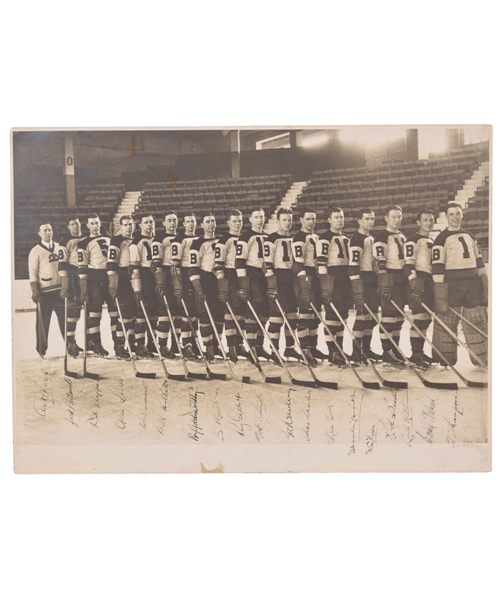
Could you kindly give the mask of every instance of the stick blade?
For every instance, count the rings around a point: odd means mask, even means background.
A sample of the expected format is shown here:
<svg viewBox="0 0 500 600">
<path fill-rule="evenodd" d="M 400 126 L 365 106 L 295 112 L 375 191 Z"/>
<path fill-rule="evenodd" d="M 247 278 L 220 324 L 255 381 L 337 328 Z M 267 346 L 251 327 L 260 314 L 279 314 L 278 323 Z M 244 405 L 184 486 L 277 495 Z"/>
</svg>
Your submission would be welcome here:
<svg viewBox="0 0 500 600">
<path fill-rule="evenodd" d="M 196 373 L 188 372 L 187 377 L 191 379 L 206 380 L 208 376 L 204 373 Z"/>
<path fill-rule="evenodd" d="M 317 380 L 316 381 L 317 386 L 322 387 L 324 387 L 330 389 L 338 390 L 338 383 L 336 382 L 328 382 Z"/>
<path fill-rule="evenodd" d="M 483 389 L 488 387 L 488 383 L 487 382 L 467 381 L 467 385 L 468 387 L 479 388 L 483 388 Z"/>
<path fill-rule="evenodd" d="M 282 380 L 280 376 L 266 376 L 265 381 L 265 383 L 277 384 L 281 384 L 282 382 Z"/>
<path fill-rule="evenodd" d="M 179 374 L 173 374 L 169 373 L 168 375 L 168 379 L 170 379 L 180 381 L 185 381 L 186 378 L 185 375 Z"/>
<path fill-rule="evenodd" d="M 70 371 L 66 369 L 65 369 L 64 373 L 66 377 L 77 378 L 78 378 L 78 373 Z"/>
<path fill-rule="evenodd" d="M 150 373 L 136 372 L 136 377 L 140 378 L 155 379 L 156 377 L 156 373 Z"/>
<path fill-rule="evenodd" d="M 99 380 L 99 375 L 97 374 L 86 371 L 84 373 L 84 377 L 95 380 Z"/>
<path fill-rule="evenodd" d="M 290 378 L 293 385 L 309 387 L 313 387 L 316 388 L 318 384 L 314 381 L 308 381 L 298 380 L 294 378 Z"/>
<path fill-rule="evenodd" d="M 383 383 L 384 387 L 387 387 L 397 389 L 408 389 L 408 383 L 406 382 L 392 381 L 384 380 Z"/>
<path fill-rule="evenodd" d="M 220 373 L 209 372 L 209 378 L 211 379 L 222 380 L 226 380 L 227 377 L 226 374 Z"/>
<path fill-rule="evenodd" d="M 437 389 L 458 390 L 458 384 L 455 382 L 446 383 L 440 382 L 434 382 L 424 379 L 426 378 L 421 378 L 421 380 L 425 386 L 430 388 Z"/>
<path fill-rule="evenodd" d="M 377 382 L 369 382 L 363 381 L 362 384 L 364 388 L 369 389 L 381 390 L 379 383 Z"/>
</svg>

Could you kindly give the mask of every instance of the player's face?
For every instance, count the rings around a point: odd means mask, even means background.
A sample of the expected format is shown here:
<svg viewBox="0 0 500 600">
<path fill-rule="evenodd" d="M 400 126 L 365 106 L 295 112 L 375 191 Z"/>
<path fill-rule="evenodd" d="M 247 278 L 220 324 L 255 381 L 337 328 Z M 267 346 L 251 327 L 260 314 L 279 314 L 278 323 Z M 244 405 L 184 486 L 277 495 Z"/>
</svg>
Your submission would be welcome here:
<svg viewBox="0 0 500 600">
<path fill-rule="evenodd" d="M 50 224 L 45 224 L 41 226 L 40 227 L 38 233 L 42 241 L 46 243 L 50 243 L 52 239 L 53 235 L 53 233 L 52 228 Z"/>
<path fill-rule="evenodd" d="M 90 236 L 97 236 L 100 234 L 100 230 L 101 224 L 100 220 L 97 216 L 97 218 L 88 219 L 87 222 L 87 226 L 89 230 L 90 234 Z"/>
<path fill-rule="evenodd" d="M 126 219 L 122 222 L 121 226 L 124 237 L 131 238 L 134 230 L 134 221 L 131 219 Z"/>
<path fill-rule="evenodd" d="M 365 232 L 370 232 L 373 228 L 375 224 L 375 216 L 373 212 L 369 213 L 364 213 L 361 219 L 358 219 L 358 223 L 361 230 Z"/>
<path fill-rule="evenodd" d="M 184 218 L 184 226 L 186 235 L 190 235 L 190 236 L 194 235 L 196 228 L 196 223 L 197 225 L 196 218 L 193 216 L 188 216 Z"/>
<path fill-rule="evenodd" d="M 392 210 L 384 217 L 388 227 L 394 231 L 398 230 L 401 224 L 402 220 L 402 212 L 398 210 Z"/>
<path fill-rule="evenodd" d="M 253 230 L 261 232 L 264 226 L 265 220 L 265 214 L 263 210 L 253 211 L 250 217 L 249 216 L 249 221 L 251 225 Z"/>
<path fill-rule="evenodd" d="M 148 216 L 143 218 L 142 218 L 140 223 L 141 233 L 146 236 L 149 237 L 154 236 L 155 222 L 152 216 Z"/>
<path fill-rule="evenodd" d="M 279 232 L 281 235 L 285 235 L 289 233 L 290 232 L 292 228 L 293 216 L 290 214 L 281 214 L 278 220 Z"/>
<path fill-rule="evenodd" d="M 463 216 L 462 209 L 459 207 L 453 207 L 448 210 L 446 215 L 448 222 L 448 226 L 453 229 L 460 229 Z"/>
<path fill-rule="evenodd" d="M 81 235 L 81 224 L 79 220 L 80 219 L 74 219 L 68 222 L 68 229 L 73 237 L 80 237 Z"/>
<path fill-rule="evenodd" d="M 421 232 L 428 234 L 433 230 L 434 226 L 435 220 L 433 215 L 429 213 L 425 213 L 421 215 L 420 220 L 417 220 L 417 224 Z"/>
<path fill-rule="evenodd" d="M 242 228 L 242 216 L 240 215 L 232 215 L 227 222 L 228 223 L 229 231 L 231 235 L 239 235 Z"/>
<path fill-rule="evenodd" d="M 205 233 L 211 236 L 214 234 L 216 227 L 216 220 L 214 216 L 207 216 L 203 218 L 202 227 Z"/>
<path fill-rule="evenodd" d="M 344 215 L 343 210 L 339 212 L 335 212 L 331 214 L 328 220 L 329 221 L 331 230 L 335 232 L 339 232 L 343 229 L 344 225 Z"/>
<path fill-rule="evenodd" d="M 166 233 L 171 234 L 177 233 L 176 232 L 178 224 L 178 219 L 176 215 L 172 214 L 167 214 L 164 219 L 163 224 L 165 228 Z"/>
<path fill-rule="evenodd" d="M 303 217 L 300 217 L 301 226 L 303 231 L 308 233 L 312 233 L 314 231 L 316 222 L 316 214 L 313 212 L 306 212 Z"/>
</svg>

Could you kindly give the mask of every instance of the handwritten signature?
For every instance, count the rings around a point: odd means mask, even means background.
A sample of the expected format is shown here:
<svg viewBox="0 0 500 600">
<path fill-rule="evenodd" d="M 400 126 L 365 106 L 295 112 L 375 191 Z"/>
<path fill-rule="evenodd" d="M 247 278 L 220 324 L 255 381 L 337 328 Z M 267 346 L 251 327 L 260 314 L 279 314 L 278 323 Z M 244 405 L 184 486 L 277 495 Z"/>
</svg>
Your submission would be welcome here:
<svg viewBox="0 0 500 600">
<path fill-rule="evenodd" d="M 335 442 L 335 438 L 338 434 L 340 432 L 334 432 L 334 424 L 333 405 L 328 405 L 329 414 L 327 415 L 326 416 L 327 420 L 331 422 L 330 428 L 324 431 L 325 434 L 328 440 L 328 444 L 331 445 Z"/>
<path fill-rule="evenodd" d="M 189 387 L 189 394 L 190 404 L 193 408 L 193 412 L 191 414 L 191 422 L 188 428 L 192 431 L 188 435 L 189 438 L 197 442 L 198 442 L 200 438 L 199 436 L 204 434 L 201 427 L 198 424 L 198 394 L 204 395 L 204 392 L 195 392 L 193 387 Z"/>
<path fill-rule="evenodd" d="M 280 419 L 285 425 L 286 429 L 282 431 L 287 438 L 294 437 L 293 430 L 292 405 L 291 396 L 291 392 L 296 392 L 297 390 L 293 388 L 289 388 L 288 395 L 287 393 L 287 398 L 283 401 L 287 407 L 287 411 L 285 419 Z"/>
</svg>

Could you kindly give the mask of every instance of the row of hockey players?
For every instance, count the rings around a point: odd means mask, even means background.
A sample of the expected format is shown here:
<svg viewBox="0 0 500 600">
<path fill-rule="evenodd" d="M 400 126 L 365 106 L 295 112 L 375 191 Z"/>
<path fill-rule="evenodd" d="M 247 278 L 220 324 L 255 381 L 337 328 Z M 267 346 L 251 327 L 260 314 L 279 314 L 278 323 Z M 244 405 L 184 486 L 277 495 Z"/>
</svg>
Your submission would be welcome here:
<svg viewBox="0 0 500 600">
<path fill-rule="evenodd" d="M 199 328 L 208 361 L 221 354 L 216 341 L 225 333 L 230 358 L 246 357 L 240 328 L 259 358 L 274 359 L 263 347 L 265 327 L 276 349 L 284 328 L 285 358 L 302 358 L 294 347 L 294 336 L 285 324 L 287 320 L 299 339 L 303 354 L 312 366 L 325 359 L 340 367 L 346 363 L 336 344 L 342 347 L 345 321 L 351 308 L 356 310 L 353 332 L 359 343 L 353 345 L 352 361 L 359 364 L 371 358 L 399 367 L 405 358 L 398 348 L 404 317 L 397 309 L 411 308 L 415 328 L 410 331 L 411 361 L 422 368 L 445 357 L 453 365 L 457 359 L 457 341 L 439 324 L 434 325 L 432 358 L 423 354 L 424 340 L 416 331 L 417 327 L 425 334 L 432 318 L 422 304 L 439 314 L 442 321 L 456 334 L 461 314 L 467 343 L 483 361 L 487 362 L 487 343 L 477 330 L 487 331 L 488 282 L 484 263 L 474 236 L 462 229 L 463 212 L 458 204 L 450 203 L 446 212 L 448 227 L 431 241 L 436 217 L 431 209 L 422 208 L 417 215 L 417 231 L 407 239 L 400 230 L 403 211 L 398 205 L 389 206 L 384 215 L 386 228 L 372 237 L 376 213 L 367 207 L 357 213 L 357 232 L 350 238 L 343 233 L 344 217 L 341 207 L 332 207 L 328 215 L 329 230 L 319 235 L 315 233 L 316 212 L 307 206 L 299 212 L 300 230 L 292 234 L 293 218 L 292 210 L 283 208 L 277 212 L 278 230 L 271 234 L 264 233 L 265 211 L 258 207 L 250 213 L 250 228 L 243 231 L 242 213 L 235 208 L 227 213 L 228 232 L 218 236 L 214 215 L 201 213 L 201 235 L 196 233 L 197 218 L 193 213 L 183 216 L 184 233 L 177 233 L 178 217 L 172 210 L 163 216 L 164 235 L 155 236 L 155 219 L 150 213 L 138 217 L 138 233 L 131 215 L 120 217 L 121 234 L 111 238 L 102 232 L 100 218 L 94 213 L 87 218 L 88 236 L 82 236 L 80 223 L 77 217 L 68 221 L 69 235 L 58 244 L 53 242 L 50 224 L 40 226 L 41 242 L 32 250 L 29 260 L 33 301 L 42 303 L 41 318 L 47 332 L 53 308 L 57 313 L 62 332 L 64 324 L 62 298 L 68 298 L 67 352 L 76 358 L 80 350 L 74 338 L 81 307 L 87 306 L 87 349 L 102 357 L 108 355 L 101 342 L 100 327 L 103 303 L 108 306 L 116 357 L 127 358 L 125 334 L 138 357 L 151 358 L 157 349 L 145 323 L 149 317 L 162 357 L 173 358 L 180 352 L 174 337 L 181 340 L 183 356 L 192 357 L 199 353 L 191 330 Z M 324 311 L 328 357 L 318 349 L 319 320 L 313 308 Z M 379 319 L 383 355 L 375 354 L 371 348 L 373 331 Z M 36 346 L 40 354 L 46 352 L 39 339 Z M 178 336 L 171 336 L 172 324 Z"/>
</svg>

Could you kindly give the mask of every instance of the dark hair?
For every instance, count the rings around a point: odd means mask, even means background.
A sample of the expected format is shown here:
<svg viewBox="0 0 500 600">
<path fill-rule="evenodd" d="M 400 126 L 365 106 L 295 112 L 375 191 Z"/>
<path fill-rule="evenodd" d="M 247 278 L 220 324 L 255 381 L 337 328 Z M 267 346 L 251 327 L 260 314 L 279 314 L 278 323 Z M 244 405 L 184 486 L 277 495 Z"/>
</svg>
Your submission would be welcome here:
<svg viewBox="0 0 500 600">
<path fill-rule="evenodd" d="M 201 221 L 203 222 L 203 220 L 207 217 L 214 217 L 215 219 L 215 215 L 211 212 L 207 212 L 205 213 L 201 213 L 202 215 Z"/>
<path fill-rule="evenodd" d="M 458 208 L 462 209 L 462 207 L 460 204 L 453 202 L 449 203 L 448 203 L 446 207 L 445 214 L 448 214 L 448 209 L 453 208 Z"/>
<path fill-rule="evenodd" d="M 184 220 L 188 217 L 194 217 L 196 220 L 196 216 L 194 212 L 190 212 L 185 214 L 184 213 L 183 220 Z"/>
<path fill-rule="evenodd" d="M 148 217 L 152 217 L 154 220 L 154 218 L 151 212 L 144 212 L 142 213 L 138 213 L 140 214 L 136 215 L 136 219 L 137 219 L 139 223 L 141 223 L 143 219 L 147 218 Z"/>
<path fill-rule="evenodd" d="M 96 219 L 96 218 L 100 219 L 99 215 L 95 214 L 97 213 L 92 213 L 87 216 L 87 221 L 91 219 Z"/>
<path fill-rule="evenodd" d="M 416 221 L 420 220 L 423 214 L 430 214 L 435 217 L 435 213 L 434 210 L 426 207 L 422 207 L 418 212 L 416 216 Z"/>
<path fill-rule="evenodd" d="M 178 216 L 176 211 L 172 209 L 173 210 L 167 210 L 164 215 L 164 218 L 169 215 L 173 215 L 177 217 Z"/>
<path fill-rule="evenodd" d="M 266 211 L 264 207 L 261 206 L 251 209 L 250 214 L 250 216 L 255 212 L 263 211 L 265 216 L 266 216 Z"/>
<path fill-rule="evenodd" d="M 397 210 L 401 212 L 403 212 L 402 208 L 398 205 L 394 205 L 396 204 L 392 205 L 389 205 L 386 209 L 384 215 L 385 216 L 386 216 L 393 210 Z"/>
<path fill-rule="evenodd" d="M 234 209 L 229 209 L 226 214 L 226 220 L 229 221 L 232 216 L 242 216 L 242 212 L 240 210 L 236 209 L 232 208 Z"/>
<path fill-rule="evenodd" d="M 303 218 L 306 213 L 310 212 L 316 214 L 316 210 L 311 207 L 307 206 L 300 208 L 299 217 L 302 218 Z"/>
<path fill-rule="evenodd" d="M 293 212 L 291 209 L 287 208 L 280 208 L 277 213 L 277 219 L 279 219 L 282 214 L 288 214 L 293 216 Z"/>
<path fill-rule="evenodd" d="M 122 224 L 126 220 L 132 220 L 133 222 L 133 217 L 130 215 L 122 215 L 119 220 L 119 223 Z"/>
<path fill-rule="evenodd" d="M 333 206 L 329 208 L 326 213 L 327 218 L 330 218 L 332 213 L 336 213 L 343 212 L 341 208 L 337 206 Z"/>
<path fill-rule="evenodd" d="M 65 220 L 68 226 L 71 221 L 79 221 L 79 217 L 76 215 L 69 217 Z"/>
<path fill-rule="evenodd" d="M 375 212 L 372 209 L 368 208 L 362 208 L 361 210 L 360 208 L 356 214 L 356 219 L 358 220 L 362 219 L 365 214 L 370 214 Z"/>
</svg>

